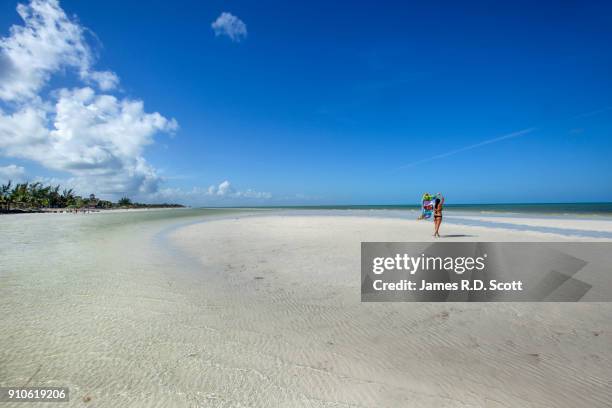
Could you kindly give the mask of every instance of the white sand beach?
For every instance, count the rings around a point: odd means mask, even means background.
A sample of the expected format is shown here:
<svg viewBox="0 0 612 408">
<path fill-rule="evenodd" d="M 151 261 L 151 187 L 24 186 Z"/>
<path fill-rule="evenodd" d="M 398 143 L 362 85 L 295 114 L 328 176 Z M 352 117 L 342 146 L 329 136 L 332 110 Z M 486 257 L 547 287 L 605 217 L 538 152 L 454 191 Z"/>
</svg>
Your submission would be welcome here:
<svg viewBox="0 0 612 408">
<path fill-rule="evenodd" d="M 171 238 L 199 259 L 204 270 L 217 271 L 225 298 L 222 315 L 213 326 L 230 334 L 231 345 L 222 358 L 220 370 L 243 370 L 243 379 L 267 392 L 244 397 L 243 404 L 268 405 L 407 407 L 544 407 L 609 406 L 612 400 L 609 380 L 612 372 L 612 323 L 609 318 L 612 307 L 608 304 L 398 304 L 360 304 L 360 241 L 408 241 L 431 240 L 431 223 L 404 220 L 357 217 L 271 216 L 196 224 L 177 231 Z M 443 234 L 450 240 L 509 241 L 548 241 L 569 239 L 551 234 L 463 226 L 445 225 Z"/>
<path fill-rule="evenodd" d="M 52 216 L 36 214 L 2 224 L 2 232 L 11 232 L 11 243 L 0 244 L 0 325 L 7 329 L 0 332 L 0 385 L 70 386 L 71 402 L 57 406 L 138 407 L 458 407 L 609 407 L 612 402 L 612 303 L 360 303 L 360 241 L 431 241 L 432 223 L 395 218 L 327 215 L 314 211 L 309 215 L 223 214 L 223 219 L 192 217 L 163 220 L 155 214 L 109 214 L 105 216 Z M 599 239 L 496 228 L 443 224 L 442 240 L 483 241 L 594 241 Z M 41 230 L 62 240 L 47 240 Z"/>
</svg>

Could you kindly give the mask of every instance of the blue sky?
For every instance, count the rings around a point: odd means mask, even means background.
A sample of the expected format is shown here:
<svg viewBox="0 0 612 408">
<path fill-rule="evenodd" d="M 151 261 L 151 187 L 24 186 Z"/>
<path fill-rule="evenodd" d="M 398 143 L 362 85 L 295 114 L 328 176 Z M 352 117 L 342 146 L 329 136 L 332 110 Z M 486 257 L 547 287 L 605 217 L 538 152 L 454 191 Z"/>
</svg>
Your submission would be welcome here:
<svg viewBox="0 0 612 408">
<path fill-rule="evenodd" d="M 54 159 L 43 157 L 44 150 L 30 152 L 31 140 L 18 145 L 10 141 L 20 135 L 1 132 L 16 121 L 0 121 L 0 170 L 21 178 L 63 181 L 81 190 L 93 189 L 108 197 L 126 194 L 148 201 L 170 200 L 196 204 L 397 204 L 417 202 L 423 191 L 442 192 L 453 203 L 612 201 L 612 5 L 608 2 L 469 2 L 276 2 L 179 1 L 175 2 L 65 1 L 58 3 L 72 25 L 80 28 L 89 63 L 69 62 L 72 51 L 63 49 L 58 63 L 46 65 L 42 81 L 28 96 L 6 81 L 31 80 L 30 74 L 0 75 L 0 87 L 5 80 L 5 99 L 0 101 L 5 117 L 33 105 L 47 116 L 41 137 L 71 137 L 69 144 L 40 142 L 48 151 L 60 151 Z M 96 133 L 81 147 L 79 131 L 91 136 L 93 122 L 61 123 L 61 111 L 47 106 L 77 100 L 90 111 L 97 96 L 112 94 L 118 107 L 125 100 L 143 102 L 142 118 L 150 123 L 130 149 L 123 149 L 137 127 L 121 127 L 111 142 Z M 11 25 L 25 25 L 11 0 L 0 4 L 0 33 L 6 42 Z M 117 76 L 111 87 L 99 81 L 101 71 Z M 224 12 L 232 14 L 216 30 L 211 26 Z M 93 95 L 79 97 L 73 90 L 91 87 Z M 13 63 L 16 67 L 19 54 L 11 47 Z M 149 115 L 157 112 L 163 118 L 161 122 Z M 41 50 L 39 58 L 51 58 Z"/>
</svg>

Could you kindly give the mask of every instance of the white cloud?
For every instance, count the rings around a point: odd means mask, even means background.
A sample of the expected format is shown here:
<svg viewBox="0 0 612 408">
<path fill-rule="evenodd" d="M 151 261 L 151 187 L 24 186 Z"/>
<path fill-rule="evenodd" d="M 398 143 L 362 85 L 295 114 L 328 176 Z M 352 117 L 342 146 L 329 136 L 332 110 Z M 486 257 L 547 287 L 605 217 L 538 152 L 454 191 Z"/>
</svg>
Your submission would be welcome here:
<svg viewBox="0 0 612 408">
<path fill-rule="evenodd" d="M 271 193 L 267 192 L 259 192 L 249 189 L 242 191 L 236 191 L 228 180 L 224 180 L 226 181 L 221 182 L 218 186 L 212 185 L 206 190 L 206 195 L 211 196 L 225 197 L 232 198 L 249 198 L 268 199 L 272 197 Z"/>
<path fill-rule="evenodd" d="M 207 193 L 208 195 L 227 196 L 234 193 L 234 190 L 229 181 L 226 180 L 222 182 L 217 186 L 212 185 L 208 188 Z"/>
<path fill-rule="evenodd" d="M 158 200 L 171 201 L 181 201 L 199 205 L 212 204 L 227 204 L 238 203 L 250 200 L 268 200 L 272 198 L 272 194 L 268 192 L 261 192 L 250 189 L 244 190 L 236 190 L 227 179 L 217 185 L 212 185 L 207 188 L 203 188 L 195 187 L 190 190 L 184 190 L 177 188 L 163 188 L 148 197 Z"/>
<path fill-rule="evenodd" d="M 11 27 L 10 36 L 0 39 L 0 68 L 8 67 L 0 77 L 0 101 L 7 103 L 8 111 L 0 110 L 0 155 L 32 160 L 48 168 L 69 173 L 71 184 L 90 191 L 119 194 L 150 193 L 157 190 L 161 178 L 143 156 L 145 147 L 152 143 L 157 132 L 173 132 L 179 127 L 175 119 L 168 119 L 156 112 L 147 113 L 141 100 L 118 97 L 100 92 L 91 87 L 82 85 L 73 89 L 55 89 L 46 96 L 41 93 L 51 76 L 68 68 L 76 69 L 77 77 L 86 84 L 96 84 L 101 91 L 110 91 L 118 85 L 120 79 L 112 71 L 97 71 L 92 68 L 94 58 L 83 36 L 84 29 L 77 23 L 68 18 L 56 0 L 34 0 L 28 5 L 18 5 L 18 12 L 24 21 L 24 25 Z"/>
<path fill-rule="evenodd" d="M 25 175 L 25 171 L 24 167 L 12 164 L 5 166 L 0 166 L 0 182 L 5 182 L 9 180 L 16 181 L 22 181 Z"/>
<path fill-rule="evenodd" d="M 216 36 L 225 35 L 235 42 L 239 42 L 247 37 L 247 29 L 246 25 L 242 20 L 228 12 L 222 12 L 220 16 L 211 24 Z"/>
<path fill-rule="evenodd" d="M 92 69 L 93 55 L 84 38 L 84 28 L 69 19 L 59 5 L 58 0 L 33 0 L 27 5 L 21 4 L 17 5 L 17 11 L 25 25 L 13 25 L 10 29 L 10 36 L 0 39 L 0 98 L 7 101 L 18 101 L 34 97 L 49 80 L 52 74 L 66 68 L 76 69 L 81 79 L 98 83 L 103 90 L 111 89 L 118 81 L 116 74 L 108 71 L 99 72 Z"/>
<path fill-rule="evenodd" d="M 166 119 L 158 113 L 145 113 L 142 101 L 117 98 L 113 96 L 96 94 L 92 88 L 85 87 L 70 90 L 60 89 L 55 105 L 33 104 L 16 111 L 11 115 L 0 115 L 0 151 L 8 156 L 33 160 L 51 169 L 65 171 L 80 179 L 87 185 L 95 184 L 103 193 L 151 192 L 156 190 L 159 179 L 155 171 L 142 156 L 144 148 L 153 142 L 153 136 L 156 132 L 165 131 L 171 132 L 177 128 L 176 121 Z"/>
</svg>

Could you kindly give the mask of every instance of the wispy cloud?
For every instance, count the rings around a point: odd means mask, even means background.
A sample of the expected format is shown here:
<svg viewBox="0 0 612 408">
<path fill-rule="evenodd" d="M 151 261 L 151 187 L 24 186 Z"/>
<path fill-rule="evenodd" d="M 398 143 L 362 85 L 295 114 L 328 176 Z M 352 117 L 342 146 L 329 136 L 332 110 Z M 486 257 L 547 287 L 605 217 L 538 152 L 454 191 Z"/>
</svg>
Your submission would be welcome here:
<svg viewBox="0 0 612 408">
<path fill-rule="evenodd" d="M 530 128 L 522 130 L 494 138 L 453 150 L 440 154 L 405 164 L 395 169 L 397 171 L 403 169 L 413 167 L 425 163 L 444 158 L 460 153 L 481 147 L 487 145 L 523 136 L 532 132 L 536 129 L 534 128 Z"/>
<path fill-rule="evenodd" d="M 463 147 L 437 155 L 426 158 L 402 165 L 394 170 L 395 171 L 412 167 L 435 160 L 440 159 L 477 148 L 487 145 L 523 136 L 533 132 L 536 128 L 532 127 L 490 139 L 474 144 Z M 612 111 L 612 106 L 606 106 L 601 108 L 591 111 L 573 116 L 571 119 L 579 119 L 596 116 L 607 112 Z M 570 133 L 574 134 L 583 132 L 585 130 L 581 129 L 574 129 L 570 130 Z"/>
<path fill-rule="evenodd" d="M 608 106 L 588 112 L 577 115 L 572 118 L 573 119 L 577 119 L 595 116 L 612 110 L 612 106 Z"/>
<path fill-rule="evenodd" d="M 247 37 L 247 28 L 245 23 L 239 18 L 228 12 L 222 12 L 220 16 L 211 24 L 211 26 L 217 36 L 225 35 L 235 42 L 239 42 Z"/>
</svg>

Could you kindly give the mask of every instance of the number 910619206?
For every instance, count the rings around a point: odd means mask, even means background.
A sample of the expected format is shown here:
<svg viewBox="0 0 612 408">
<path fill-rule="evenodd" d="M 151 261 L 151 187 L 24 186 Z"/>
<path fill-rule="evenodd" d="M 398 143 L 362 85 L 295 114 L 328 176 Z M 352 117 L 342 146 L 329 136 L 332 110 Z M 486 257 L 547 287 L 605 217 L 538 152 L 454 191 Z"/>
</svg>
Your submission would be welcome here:
<svg viewBox="0 0 612 408">
<path fill-rule="evenodd" d="M 0 402 L 65 402 L 69 401 L 69 389 L 66 387 L 0 387 Z"/>
</svg>

